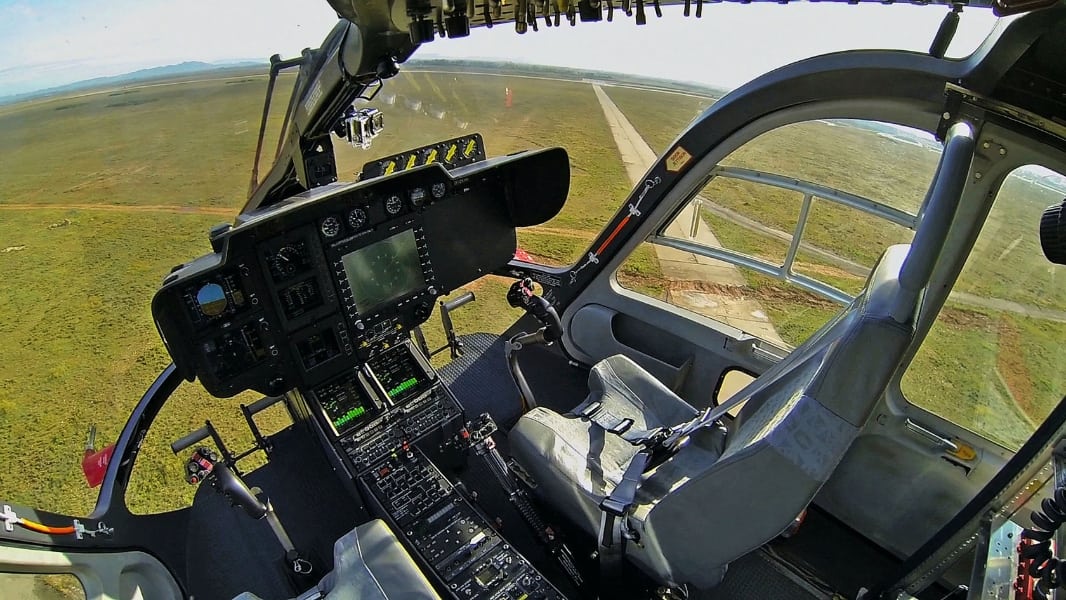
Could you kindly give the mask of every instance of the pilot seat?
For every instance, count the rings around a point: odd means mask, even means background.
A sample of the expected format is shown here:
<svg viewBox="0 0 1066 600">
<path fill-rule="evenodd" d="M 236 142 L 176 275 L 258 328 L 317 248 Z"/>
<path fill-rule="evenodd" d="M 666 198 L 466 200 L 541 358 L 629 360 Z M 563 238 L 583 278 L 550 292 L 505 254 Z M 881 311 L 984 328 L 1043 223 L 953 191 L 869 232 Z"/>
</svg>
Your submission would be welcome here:
<svg viewBox="0 0 1066 600">
<path fill-rule="evenodd" d="M 908 258 L 909 244 L 889 247 L 873 269 L 863 290 L 845 309 L 789 355 L 738 393 L 745 404 L 728 428 L 720 421 L 695 429 L 686 444 L 664 461 L 645 471 L 625 516 L 629 532 L 624 557 L 662 585 L 707 588 L 720 583 L 729 563 L 773 539 L 791 525 L 831 475 L 877 404 L 913 337 L 918 293 L 910 286 L 901 285 L 901 270 Z M 598 362 L 590 372 L 588 397 L 565 415 L 538 406 L 521 417 L 508 436 L 512 455 L 529 476 L 538 496 L 591 535 L 600 533 L 603 499 L 611 494 L 640 449 L 636 444 L 645 431 L 691 422 L 700 413 L 627 357 L 615 355 Z"/>
</svg>

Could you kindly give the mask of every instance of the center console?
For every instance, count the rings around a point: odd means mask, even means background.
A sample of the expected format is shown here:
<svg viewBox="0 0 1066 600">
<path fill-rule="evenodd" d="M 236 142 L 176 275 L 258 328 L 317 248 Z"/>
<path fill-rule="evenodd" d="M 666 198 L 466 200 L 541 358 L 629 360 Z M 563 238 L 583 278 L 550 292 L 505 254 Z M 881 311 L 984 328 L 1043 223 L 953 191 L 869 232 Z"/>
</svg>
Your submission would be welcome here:
<svg viewBox="0 0 1066 600">
<path fill-rule="evenodd" d="M 391 455 L 360 477 L 360 482 L 375 508 L 394 522 L 397 530 L 420 560 L 455 597 L 466 599 L 560 599 L 564 597 L 526 559 L 507 543 L 482 515 L 464 499 L 418 447 L 411 447 L 407 451 Z"/>
<path fill-rule="evenodd" d="M 340 376 L 313 389 L 308 396 L 317 417 L 345 458 L 345 464 L 372 512 L 387 521 L 424 570 L 439 587 L 459 599 L 552 599 L 564 597 L 522 556 L 490 525 L 490 521 L 466 500 L 426 454 L 439 446 L 442 439 L 458 430 L 463 420 L 462 407 L 415 346 L 405 341 L 377 353 L 359 370 Z"/>
</svg>

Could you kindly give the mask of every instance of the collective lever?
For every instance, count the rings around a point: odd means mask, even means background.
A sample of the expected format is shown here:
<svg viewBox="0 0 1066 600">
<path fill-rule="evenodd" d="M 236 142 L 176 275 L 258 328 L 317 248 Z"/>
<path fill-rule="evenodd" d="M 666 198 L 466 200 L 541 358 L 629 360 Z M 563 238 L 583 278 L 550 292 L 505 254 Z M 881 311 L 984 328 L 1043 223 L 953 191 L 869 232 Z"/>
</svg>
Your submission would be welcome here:
<svg viewBox="0 0 1066 600">
<path fill-rule="evenodd" d="M 499 428 L 488 413 L 483 413 L 467 424 L 450 442 L 480 457 L 501 486 L 514 506 L 540 542 L 578 588 L 584 588 L 585 582 L 577 567 L 572 552 L 558 534 L 545 523 L 534 506 L 524 487 L 519 483 L 497 448 L 492 436 Z M 483 532 L 470 540 L 467 547 L 472 549 L 485 538 Z"/>
<path fill-rule="evenodd" d="M 555 309 L 548 301 L 534 293 L 532 279 L 526 278 L 512 284 L 506 296 L 511 307 L 522 308 L 537 319 L 544 326 L 534 333 L 521 332 L 510 338 L 505 346 L 505 355 L 510 373 L 519 391 L 519 397 L 522 414 L 538 406 L 518 363 L 517 352 L 527 345 L 549 345 L 561 338 L 563 333 L 561 321 Z"/>
<path fill-rule="evenodd" d="M 256 520 L 265 519 L 285 553 L 285 561 L 294 574 L 308 577 L 313 571 L 312 564 L 300 555 L 277 516 L 267 496 L 258 488 L 249 488 L 245 482 L 224 463 L 214 451 L 202 445 L 192 453 L 186 463 L 186 481 L 193 486 L 206 481 L 210 482 L 213 488 L 229 500 L 234 506 L 239 507 L 250 517 Z"/>
</svg>

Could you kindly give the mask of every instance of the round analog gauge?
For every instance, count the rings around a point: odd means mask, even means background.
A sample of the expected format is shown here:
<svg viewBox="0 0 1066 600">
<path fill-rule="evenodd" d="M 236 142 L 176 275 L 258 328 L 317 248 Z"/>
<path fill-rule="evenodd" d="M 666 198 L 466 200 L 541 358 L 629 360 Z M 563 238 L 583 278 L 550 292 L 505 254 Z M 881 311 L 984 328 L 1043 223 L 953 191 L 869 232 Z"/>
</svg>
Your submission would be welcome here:
<svg viewBox="0 0 1066 600">
<path fill-rule="evenodd" d="M 348 223 L 351 228 L 357 231 L 367 224 L 367 216 L 365 211 L 361 208 L 355 208 L 348 213 Z"/>
<path fill-rule="evenodd" d="M 391 215 L 396 215 L 400 213 L 403 207 L 403 203 L 401 199 L 398 195 L 392 195 L 386 200 L 385 207 L 387 212 Z"/>
<path fill-rule="evenodd" d="M 432 198 L 439 199 L 443 198 L 446 192 L 446 184 L 443 182 L 433 183 L 431 190 Z"/>
<path fill-rule="evenodd" d="M 330 238 L 337 236 L 340 233 L 341 227 L 340 221 L 334 216 L 330 216 L 323 220 L 320 227 L 321 232 L 325 237 Z"/>
<path fill-rule="evenodd" d="M 272 258 L 271 264 L 276 274 L 282 277 L 289 277 L 296 273 L 298 265 L 301 261 L 300 251 L 294 246 L 288 245 L 280 248 Z"/>
</svg>

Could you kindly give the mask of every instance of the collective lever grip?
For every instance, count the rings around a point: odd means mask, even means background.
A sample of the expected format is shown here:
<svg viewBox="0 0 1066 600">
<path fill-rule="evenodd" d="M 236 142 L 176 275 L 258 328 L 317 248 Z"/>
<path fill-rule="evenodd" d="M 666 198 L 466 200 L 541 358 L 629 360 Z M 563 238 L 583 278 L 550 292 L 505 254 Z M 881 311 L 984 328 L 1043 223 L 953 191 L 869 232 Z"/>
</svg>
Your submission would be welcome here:
<svg viewBox="0 0 1066 600">
<path fill-rule="evenodd" d="M 561 338 L 563 331 L 561 321 L 555 309 L 548 301 L 534 293 L 532 279 L 526 278 L 512 284 L 506 296 L 511 307 L 522 308 L 535 317 L 545 327 L 544 338 L 545 343 L 551 343 Z"/>
<path fill-rule="evenodd" d="M 196 484 L 206 480 L 210 481 L 216 490 L 224 494 L 235 506 L 239 506 L 252 518 L 258 520 L 267 514 L 270 510 L 266 502 L 259 499 L 240 477 L 235 474 L 209 447 L 199 447 L 190 457 L 186 464 L 186 480 L 191 484 Z"/>
<path fill-rule="evenodd" d="M 235 505 L 239 506 L 252 518 L 258 520 L 267 514 L 268 506 L 254 494 L 250 488 L 223 463 L 216 463 L 214 471 L 218 487 Z"/>
<path fill-rule="evenodd" d="M 462 295 L 452 300 L 443 303 L 444 307 L 450 312 L 459 308 L 470 302 L 475 300 L 475 295 L 471 292 L 467 292 Z"/>
<path fill-rule="evenodd" d="M 171 445 L 171 449 L 175 455 L 191 447 L 202 440 L 206 439 L 210 436 L 210 432 L 206 425 L 198 429 L 175 441 Z"/>
</svg>

